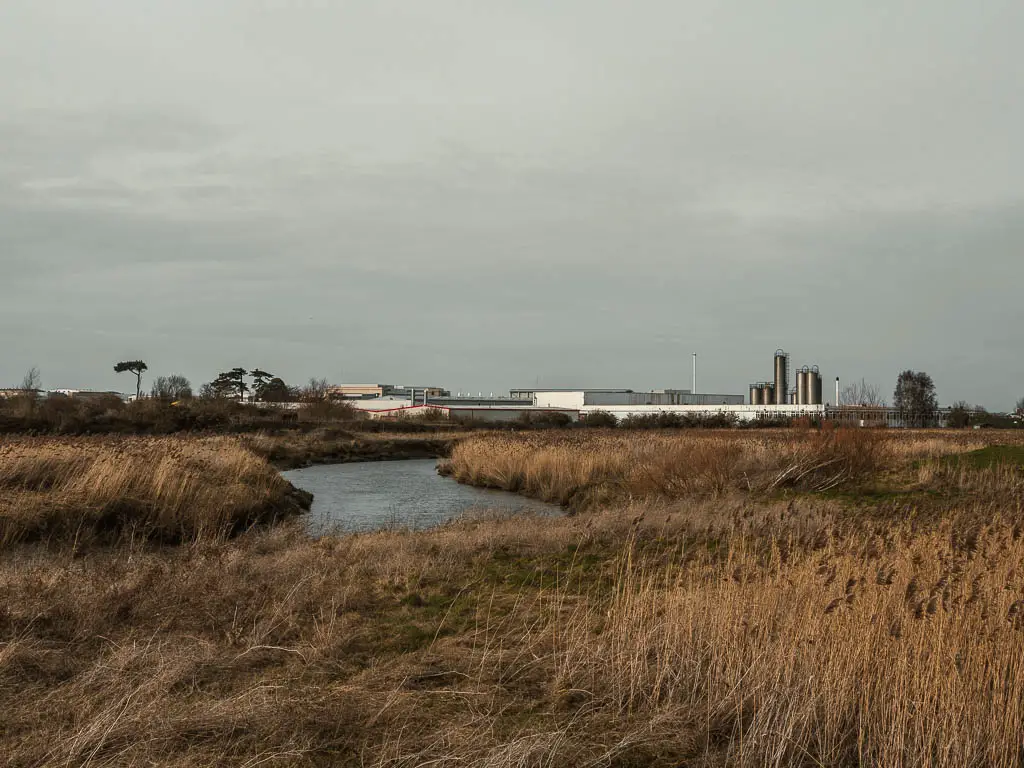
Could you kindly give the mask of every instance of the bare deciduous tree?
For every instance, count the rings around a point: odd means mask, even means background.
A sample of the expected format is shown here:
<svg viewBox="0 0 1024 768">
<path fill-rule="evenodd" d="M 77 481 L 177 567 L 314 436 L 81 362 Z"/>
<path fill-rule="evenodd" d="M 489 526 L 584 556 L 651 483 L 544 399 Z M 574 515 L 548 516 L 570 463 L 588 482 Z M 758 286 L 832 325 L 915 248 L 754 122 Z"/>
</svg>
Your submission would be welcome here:
<svg viewBox="0 0 1024 768">
<path fill-rule="evenodd" d="M 872 406 L 879 407 L 885 404 L 881 394 L 880 388 L 862 378 L 859 382 L 853 382 L 842 389 L 840 403 L 847 406 Z"/>
<path fill-rule="evenodd" d="M 41 388 L 41 375 L 38 367 L 34 366 L 28 370 L 23 378 L 20 388 L 25 394 L 34 396 Z"/>
<path fill-rule="evenodd" d="M 151 394 L 153 398 L 171 401 L 175 401 L 192 398 L 193 394 L 190 381 L 182 375 L 174 374 L 165 377 L 161 376 L 155 380 L 151 388 Z"/>
<path fill-rule="evenodd" d="M 326 378 L 311 378 L 307 384 L 302 390 L 302 401 L 309 403 L 321 402 L 326 399 L 329 386 Z"/>
<path fill-rule="evenodd" d="M 26 373 L 23 378 L 19 388 L 20 394 L 17 400 L 21 402 L 21 407 L 26 413 L 31 414 L 36 408 L 38 395 L 41 388 L 41 375 L 38 367 L 33 366 Z"/>
</svg>

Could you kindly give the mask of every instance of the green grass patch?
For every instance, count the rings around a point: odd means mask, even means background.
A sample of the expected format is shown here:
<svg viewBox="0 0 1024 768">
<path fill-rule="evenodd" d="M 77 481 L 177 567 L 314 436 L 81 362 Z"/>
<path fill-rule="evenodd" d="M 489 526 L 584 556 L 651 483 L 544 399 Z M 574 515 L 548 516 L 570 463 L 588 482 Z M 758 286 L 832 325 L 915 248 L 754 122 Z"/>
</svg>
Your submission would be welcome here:
<svg viewBox="0 0 1024 768">
<path fill-rule="evenodd" d="M 976 469 L 984 469 L 999 465 L 1009 465 L 1019 467 L 1024 467 L 1024 446 L 1014 445 L 992 445 L 970 452 L 946 457 L 942 460 L 953 466 L 964 465 Z"/>
</svg>

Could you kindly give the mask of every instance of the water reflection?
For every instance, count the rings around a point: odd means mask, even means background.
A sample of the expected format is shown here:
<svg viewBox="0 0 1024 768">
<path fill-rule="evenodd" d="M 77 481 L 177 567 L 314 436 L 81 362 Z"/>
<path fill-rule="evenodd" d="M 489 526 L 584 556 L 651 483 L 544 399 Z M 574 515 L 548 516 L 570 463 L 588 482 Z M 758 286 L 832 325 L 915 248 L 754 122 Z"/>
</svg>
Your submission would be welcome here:
<svg viewBox="0 0 1024 768">
<path fill-rule="evenodd" d="M 436 474 L 436 459 L 371 462 L 316 466 L 281 473 L 294 485 L 315 494 L 309 522 L 310 532 L 317 536 L 332 531 L 364 531 L 392 527 L 420 529 L 434 526 L 474 510 L 496 511 L 509 514 L 527 511 L 548 515 L 561 514 L 557 507 L 516 495 L 464 486 Z"/>
</svg>

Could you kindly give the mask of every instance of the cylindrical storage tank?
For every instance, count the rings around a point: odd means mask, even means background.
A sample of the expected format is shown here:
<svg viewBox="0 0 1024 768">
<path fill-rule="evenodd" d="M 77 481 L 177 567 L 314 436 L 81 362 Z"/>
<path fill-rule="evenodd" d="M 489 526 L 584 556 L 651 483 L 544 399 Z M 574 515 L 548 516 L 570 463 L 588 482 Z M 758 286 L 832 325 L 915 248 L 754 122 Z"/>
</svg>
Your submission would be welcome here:
<svg viewBox="0 0 1024 768">
<path fill-rule="evenodd" d="M 763 390 L 758 384 L 752 384 L 749 388 L 749 401 L 751 405 L 762 405 L 762 398 Z"/>
<path fill-rule="evenodd" d="M 781 405 L 786 403 L 786 397 L 788 390 L 788 372 L 789 356 L 782 349 L 776 350 L 774 361 L 774 392 L 777 398 L 775 404 Z"/>
<path fill-rule="evenodd" d="M 774 383 L 769 382 L 764 385 L 762 398 L 762 405 L 776 405 L 775 390 Z"/>
<path fill-rule="evenodd" d="M 808 401 L 807 374 L 810 370 L 805 366 L 797 371 L 796 378 L 797 389 L 796 404 L 801 405 L 806 405 Z"/>
<path fill-rule="evenodd" d="M 817 366 L 813 366 L 809 374 L 810 378 L 810 399 L 809 403 L 813 405 L 821 405 L 823 401 L 822 384 L 822 379 Z"/>
</svg>

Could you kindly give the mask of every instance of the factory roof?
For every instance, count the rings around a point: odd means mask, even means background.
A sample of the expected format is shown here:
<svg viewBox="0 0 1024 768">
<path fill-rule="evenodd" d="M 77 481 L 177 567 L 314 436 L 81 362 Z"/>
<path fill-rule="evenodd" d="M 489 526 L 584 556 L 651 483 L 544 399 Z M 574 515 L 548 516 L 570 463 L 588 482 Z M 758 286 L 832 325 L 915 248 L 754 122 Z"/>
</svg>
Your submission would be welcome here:
<svg viewBox="0 0 1024 768">
<path fill-rule="evenodd" d="M 607 389 L 601 388 L 577 387 L 526 387 L 522 388 L 513 388 L 509 391 L 516 392 L 587 392 L 612 393 L 633 393 L 634 389 L 616 388 Z"/>
</svg>

